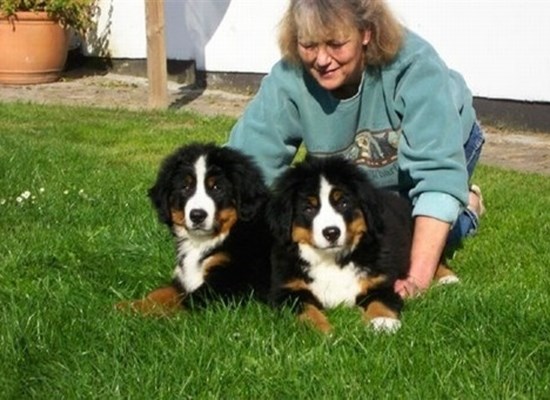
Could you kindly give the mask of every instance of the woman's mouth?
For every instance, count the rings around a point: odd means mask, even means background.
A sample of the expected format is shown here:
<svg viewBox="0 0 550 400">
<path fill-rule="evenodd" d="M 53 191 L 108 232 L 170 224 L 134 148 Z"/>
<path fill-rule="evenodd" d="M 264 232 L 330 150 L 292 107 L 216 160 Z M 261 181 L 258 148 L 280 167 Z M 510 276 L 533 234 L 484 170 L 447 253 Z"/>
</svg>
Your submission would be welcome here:
<svg viewBox="0 0 550 400">
<path fill-rule="evenodd" d="M 317 70 L 318 76 L 320 80 L 330 80 L 335 78 L 337 74 L 338 69 L 336 68 L 337 69 L 323 70 Z"/>
</svg>

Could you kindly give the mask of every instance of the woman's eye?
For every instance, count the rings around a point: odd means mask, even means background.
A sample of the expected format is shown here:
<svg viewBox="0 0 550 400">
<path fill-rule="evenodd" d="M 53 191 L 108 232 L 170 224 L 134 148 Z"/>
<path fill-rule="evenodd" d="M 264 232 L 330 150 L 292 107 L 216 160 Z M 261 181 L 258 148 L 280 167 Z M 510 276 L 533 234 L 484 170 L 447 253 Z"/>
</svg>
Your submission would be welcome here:
<svg viewBox="0 0 550 400">
<path fill-rule="evenodd" d="M 339 50 L 346 45 L 349 41 L 347 40 L 331 40 L 333 41 L 329 41 L 326 43 L 327 47 L 331 49 L 332 50 Z"/>
<path fill-rule="evenodd" d="M 301 47 L 305 50 L 313 50 L 316 46 L 316 44 L 314 43 L 299 43 L 300 47 Z"/>
</svg>

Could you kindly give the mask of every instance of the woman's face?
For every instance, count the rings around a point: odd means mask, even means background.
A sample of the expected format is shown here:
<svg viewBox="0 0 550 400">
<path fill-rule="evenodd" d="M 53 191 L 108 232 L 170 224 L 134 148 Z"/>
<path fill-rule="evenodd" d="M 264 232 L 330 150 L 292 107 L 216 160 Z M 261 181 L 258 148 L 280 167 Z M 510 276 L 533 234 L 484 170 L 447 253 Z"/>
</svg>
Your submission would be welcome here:
<svg viewBox="0 0 550 400">
<path fill-rule="evenodd" d="M 299 37 L 298 42 L 298 52 L 301 60 L 305 68 L 322 87 L 330 91 L 337 91 L 349 85 L 355 87 L 360 83 L 362 74 L 364 67 L 364 55 L 363 48 L 369 41 L 371 36 L 370 31 L 363 32 L 354 30 L 349 33 L 340 35 L 336 35 L 322 41 L 315 41 Z"/>
</svg>

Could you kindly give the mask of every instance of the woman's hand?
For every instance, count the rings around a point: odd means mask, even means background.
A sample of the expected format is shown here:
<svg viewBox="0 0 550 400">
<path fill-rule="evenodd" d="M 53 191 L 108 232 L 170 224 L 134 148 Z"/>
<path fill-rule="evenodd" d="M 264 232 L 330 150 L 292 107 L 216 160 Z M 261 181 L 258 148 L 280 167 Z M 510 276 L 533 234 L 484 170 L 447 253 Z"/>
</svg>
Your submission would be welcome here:
<svg viewBox="0 0 550 400">
<path fill-rule="evenodd" d="M 421 294 L 422 290 L 417 285 L 414 278 L 409 276 L 405 279 L 400 279 L 395 282 L 394 287 L 395 292 L 399 294 L 403 298 L 408 298 L 415 297 Z"/>
<path fill-rule="evenodd" d="M 397 280 L 394 286 L 394 290 L 403 298 L 408 298 L 417 296 L 428 289 L 434 276 L 436 270 L 440 262 L 450 228 L 450 224 L 431 217 L 423 216 L 417 216 L 415 220 L 412 248 L 411 249 L 411 264 L 409 273 L 407 278 L 402 280 Z"/>
</svg>

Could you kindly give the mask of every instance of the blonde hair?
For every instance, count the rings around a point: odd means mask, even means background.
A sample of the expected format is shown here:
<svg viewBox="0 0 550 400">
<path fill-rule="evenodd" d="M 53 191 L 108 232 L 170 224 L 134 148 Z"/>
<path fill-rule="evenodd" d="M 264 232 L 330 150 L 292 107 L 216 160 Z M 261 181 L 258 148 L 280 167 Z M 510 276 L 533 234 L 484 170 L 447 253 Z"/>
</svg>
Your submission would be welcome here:
<svg viewBox="0 0 550 400">
<path fill-rule="evenodd" d="M 300 60 L 298 52 L 298 39 L 306 38 L 321 41 L 340 36 L 356 29 L 362 32 L 371 31 L 371 39 L 364 49 L 365 65 L 374 66 L 384 65 L 392 61 L 401 47 L 403 39 L 403 27 L 394 16 L 384 0 L 290 0 L 290 4 L 279 25 L 279 46 L 283 59 L 294 64 L 299 64 Z"/>
</svg>

